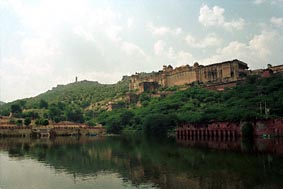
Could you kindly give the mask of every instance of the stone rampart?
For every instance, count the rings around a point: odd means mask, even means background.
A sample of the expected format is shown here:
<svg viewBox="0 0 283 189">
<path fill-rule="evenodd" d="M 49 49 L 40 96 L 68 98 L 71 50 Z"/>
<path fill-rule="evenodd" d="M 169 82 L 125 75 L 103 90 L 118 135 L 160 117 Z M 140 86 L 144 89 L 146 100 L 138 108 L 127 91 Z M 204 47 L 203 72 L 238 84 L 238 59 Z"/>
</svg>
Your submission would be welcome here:
<svg viewBox="0 0 283 189">
<path fill-rule="evenodd" d="M 167 87 L 178 86 L 195 83 L 195 82 L 199 83 L 210 84 L 220 84 L 234 82 L 241 80 L 247 75 L 248 69 L 247 64 L 238 60 L 229 61 L 203 66 L 196 63 L 192 66 L 187 65 L 178 67 L 177 66 L 174 70 L 172 66 L 164 66 L 162 70 L 147 75 L 143 73 L 139 74 L 132 75 L 129 86 L 130 91 L 136 91 L 139 93 L 156 89 L 158 86 L 163 87 Z"/>
</svg>

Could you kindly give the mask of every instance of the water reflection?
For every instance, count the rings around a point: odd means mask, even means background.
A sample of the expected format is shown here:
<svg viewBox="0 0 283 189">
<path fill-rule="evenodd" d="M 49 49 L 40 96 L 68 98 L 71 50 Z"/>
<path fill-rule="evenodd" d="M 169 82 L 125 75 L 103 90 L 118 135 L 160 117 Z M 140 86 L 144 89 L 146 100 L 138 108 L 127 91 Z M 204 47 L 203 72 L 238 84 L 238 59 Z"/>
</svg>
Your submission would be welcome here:
<svg viewBox="0 0 283 189">
<path fill-rule="evenodd" d="M 279 154 L 273 154 L 274 150 L 268 151 L 262 150 L 271 148 L 272 144 L 280 146 L 282 140 L 255 141 L 244 148 L 244 143 L 237 141 L 194 141 L 187 140 L 183 141 L 164 140 L 160 141 L 151 140 L 141 137 L 120 137 L 66 138 L 62 137 L 51 140 L 33 140 L 21 138 L 17 139 L 0 139 L 1 170 L 0 179 L 0 188 L 17 188 L 10 180 L 16 180 L 21 184 L 21 188 L 144 188 L 162 188 L 166 189 L 197 188 L 281 188 L 283 184 L 282 178 L 283 174 L 283 157 Z M 13 175 L 14 171 L 19 172 L 29 172 L 30 174 Z"/>
<path fill-rule="evenodd" d="M 176 138 L 177 143 L 182 144 L 189 147 L 203 148 L 212 149 L 225 150 L 242 152 L 263 153 L 268 153 L 280 155 L 282 156 L 283 154 L 283 138 L 275 138 L 269 139 L 259 138 L 255 138 L 251 140 L 244 140 L 240 138 L 209 138 L 183 137 L 179 137 L 181 138 Z"/>
</svg>

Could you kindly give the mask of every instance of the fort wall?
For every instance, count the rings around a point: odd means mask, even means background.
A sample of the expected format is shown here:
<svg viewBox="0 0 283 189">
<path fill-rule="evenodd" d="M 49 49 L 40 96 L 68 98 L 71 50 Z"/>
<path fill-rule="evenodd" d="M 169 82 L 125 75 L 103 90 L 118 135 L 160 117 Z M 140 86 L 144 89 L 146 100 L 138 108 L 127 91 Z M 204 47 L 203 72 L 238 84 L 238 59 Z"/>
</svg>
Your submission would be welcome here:
<svg viewBox="0 0 283 189">
<path fill-rule="evenodd" d="M 248 65 L 245 63 L 235 59 L 235 60 L 218 63 L 213 64 L 205 66 L 196 63 L 192 66 L 188 65 L 177 67 L 175 69 L 171 66 L 163 66 L 163 70 L 146 75 L 145 73 L 137 74 L 131 76 L 129 87 L 130 91 L 136 91 L 139 93 L 145 92 L 144 91 L 156 89 L 158 86 L 162 87 L 166 87 L 179 86 L 194 83 L 194 82 L 207 84 L 212 83 L 222 84 L 224 83 L 235 82 L 244 78 L 242 77 L 248 74 Z"/>
<path fill-rule="evenodd" d="M 169 87 L 187 84 L 188 83 L 192 83 L 197 81 L 198 80 L 197 73 L 193 68 L 187 65 L 188 66 L 179 67 L 174 70 L 171 71 L 164 74 L 164 80 L 166 81 L 165 85 L 162 86 L 164 87 Z"/>
<path fill-rule="evenodd" d="M 58 123 L 52 123 L 46 126 L 20 126 L 9 124 L 9 119 L 12 119 L 10 118 L 1 116 L 0 119 L 0 138 L 3 137 L 29 137 L 35 134 L 36 135 L 40 135 L 45 134 L 49 136 L 51 135 L 54 136 L 65 136 L 80 135 L 84 136 L 93 135 L 102 135 L 106 134 L 106 130 L 102 125 L 98 125 L 94 127 L 91 127 L 84 124 L 76 123 L 67 121 L 63 121 Z"/>
<path fill-rule="evenodd" d="M 243 126 L 248 122 L 211 122 L 213 123 L 203 124 L 194 124 L 186 123 L 176 128 L 176 137 L 178 138 L 191 137 L 209 137 L 218 138 L 231 137 L 233 138 L 242 136 L 242 130 Z M 283 136 L 283 118 L 278 119 L 256 120 L 252 122 L 248 123 L 253 127 L 253 135 L 256 136 Z"/>
</svg>

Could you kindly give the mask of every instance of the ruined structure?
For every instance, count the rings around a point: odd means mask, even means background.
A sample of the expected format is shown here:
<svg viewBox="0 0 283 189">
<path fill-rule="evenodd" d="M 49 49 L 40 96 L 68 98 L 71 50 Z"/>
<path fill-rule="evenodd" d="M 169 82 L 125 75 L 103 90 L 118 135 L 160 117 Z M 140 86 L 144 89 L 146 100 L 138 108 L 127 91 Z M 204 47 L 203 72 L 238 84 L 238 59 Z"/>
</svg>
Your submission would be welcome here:
<svg viewBox="0 0 283 189">
<path fill-rule="evenodd" d="M 269 77 L 274 74 L 276 74 L 283 73 L 283 65 L 271 66 L 273 65 L 269 64 L 267 65 L 267 69 L 259 69 L 253 70 L 249 73 L 252 75 L 261 75 L 263 77 Z"/>
<path fill-rule="evenodd" d="M 116 109 L 119 109 L 127 107 L 125 106 L 127 105 L 123 102 L 121 101 L 119 102 L 109 102 L 107 105 L 107 111 L 112 111 Z"/>
<path fill-rule="evenodd" d="M 193 66 L 187 65 L 176 67 L 174 70 L 172 66 L 163 66 L 163 70 L 157 72 L 153 72 L 147 75 L 143 73 L 132 75 L 130 80 L 129 89 L 138 93 L 141 93 L 145 91 L 151 91 L 159 87 L 169 87 L 195 83 L 202 83 L 206 85 L 215 84 L 220 84 L 235 83 L 235 82 L 243 79 L 248 73 L 248 65 L 245 63 L 236 59 L 235 60 L 218 63 L 212 64 L 206 66 L 200 65 L 196 62 Z"/>
</svg>

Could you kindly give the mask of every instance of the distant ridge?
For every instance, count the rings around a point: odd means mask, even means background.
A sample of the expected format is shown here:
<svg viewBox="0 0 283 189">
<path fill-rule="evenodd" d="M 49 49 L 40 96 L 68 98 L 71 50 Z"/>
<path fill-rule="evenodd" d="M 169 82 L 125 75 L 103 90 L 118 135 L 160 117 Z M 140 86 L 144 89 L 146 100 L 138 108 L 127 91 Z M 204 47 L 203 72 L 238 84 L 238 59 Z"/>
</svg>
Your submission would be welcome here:
<svg viewBox="0 0 283 189">
<path fill-rule="evenodd" d="M 128 93 L 129 77 L 124 76 L 123 79 L 115 84 L 101 84 L 96 81 L 89 81 L 85 80 L 67 84 L 65 85 L 58 85 L 47 91 L 34 97 L 16 100 L 12 102 L 3 104 L 2 109 L 7 109 L 13 104 L 15 104 L 21 101 L 25 101 L 25 109 L 31 109 L 37 106 L 41 100 L 48 102 L 48 104 L 62 102 L 66 104 L 76 104 L 84 108 L 92 104 L 102 101 L 107 101 L 125 94 L 127 91 Z"/>
</svg>

